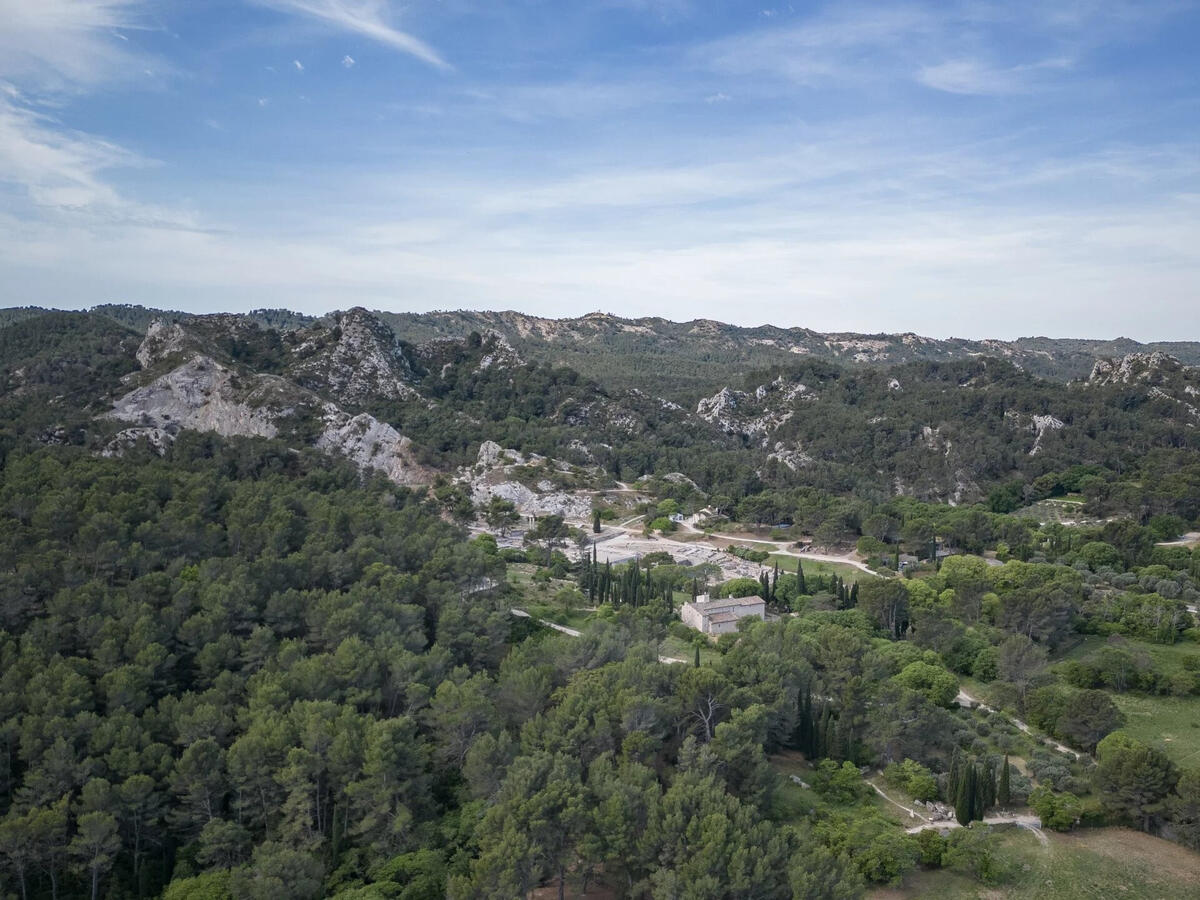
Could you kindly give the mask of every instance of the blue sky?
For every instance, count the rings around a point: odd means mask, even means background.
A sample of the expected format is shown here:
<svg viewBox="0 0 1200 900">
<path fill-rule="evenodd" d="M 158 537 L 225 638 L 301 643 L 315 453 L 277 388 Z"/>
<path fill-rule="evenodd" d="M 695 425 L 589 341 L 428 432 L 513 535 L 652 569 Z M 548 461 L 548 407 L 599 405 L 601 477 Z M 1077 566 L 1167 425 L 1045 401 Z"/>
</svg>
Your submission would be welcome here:
<svg viewBox="0 0 1200 900">
<path fill-rule="evenodd" d="M 710 0 L 0 0 L 0 303 L 78 307 L 122 301 L 203 311 L 282 306 L 313 312 L 358 305 L 384 309 L 493 308 L 564 317 L 593 311 L 845 330 L 1007 337 L 1027 334 L 1200 340 L 1200 9 L 1195 2 L 904 2 L 758 5 Z"/>
</svg>

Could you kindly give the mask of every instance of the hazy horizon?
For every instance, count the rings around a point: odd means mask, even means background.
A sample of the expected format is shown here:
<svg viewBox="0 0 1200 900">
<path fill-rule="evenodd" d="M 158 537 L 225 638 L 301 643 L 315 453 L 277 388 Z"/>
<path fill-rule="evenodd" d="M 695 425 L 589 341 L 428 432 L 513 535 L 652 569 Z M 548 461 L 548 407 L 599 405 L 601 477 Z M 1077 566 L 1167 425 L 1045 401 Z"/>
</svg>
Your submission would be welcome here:
<svg viewBox="0 0 1200 900">
<path fill-rule="evenodd" d="M 119 301 L 195 312 L 282 306 L 311 314 L 358 305 L 395 311 L 516 308 L 536 316 L 573 317 L 601 307 L 623 317 L 708 318 L 749 326 L 763 322 L 828 331 L 1012 338 L 1033 333 L 1146 341 L 1200 328 L 1200 68 L 1194 59 L 1200 9 L 1195 2 L 805 3 L 752 8 L 725 0 L 589 0 L 564 7 L 535 0 L 483 3 L 466 0 L 219 0 L 199 5 L 170 0 L 0 0 L 0 304 L 74 307 Z"/>
<path fill-rule="evenodd" d="M 509 314 L 556 321 L 570 321 L 598 315 L 620 319 L 624 321 L 659 320 L 677 324 L 688 324 L 704 321 L 750 330 L 760 328 L 799 329 L 824 334 L 854 334 L 866 336 L 913 334 L 918 337 L 940 340 L 959 340 L 976 341 L 995 340 L 1009 342 L 1024 340 L 1075 340 L 1113 342 L 1128 340 L 1147 345 L 1200 342 L 1200 337 L 1169 337 L 1140 339 L 1121 334 L 1113 335 L 1077 333 L 1069 334 L 1018 334 L 1011 336 L 999 336 L 995 334 L 934 334 L 909 331 L 856 331 L 845 328 L 816 329 L 802 323 L 785 323 L 766 321 L 743 323 L 709 317 L 678 318 L 650 313 L 634 316 L 623 316 L 613 312 L 598 309 L 569 315 L 541 315 L 512 308 L 497 309 L 475 308 L 386 309 L 382 307 L 332 307 L 318 311 L 308 312 L 276 306 L 253 306 L 237 309 L 208 309 L 202 310 L 156 305 L 108 302 L 73 307 L 50 305 L 24 304 L 6 308 L 42 308 L 50 311 L 88 312 L 107 306 L 132 306 L 156 311 L 197 315 L 240 315 L 268 311 L 286 311 L 317 318 L 356 308 L 363 308 L 372 313 L 415 315 L 462 314 Z"/>
</svg>

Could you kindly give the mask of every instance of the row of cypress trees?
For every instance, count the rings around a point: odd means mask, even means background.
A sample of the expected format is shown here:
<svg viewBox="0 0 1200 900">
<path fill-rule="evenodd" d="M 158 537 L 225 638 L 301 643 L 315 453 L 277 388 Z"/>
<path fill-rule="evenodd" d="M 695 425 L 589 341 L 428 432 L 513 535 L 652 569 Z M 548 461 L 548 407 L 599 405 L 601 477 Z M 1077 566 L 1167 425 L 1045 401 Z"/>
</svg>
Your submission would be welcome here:
<svg viewBox="0 0 1200 900">
<path fill-rule="evenodd" d="M 956 821 L 965 826 L 971 821 L 983 819 L 985 811 L 997 805 L 1007 805 L 1011 800 L 1011 778 L 1009 761 L 1006 755 L 998 772 L 992 760 L 977 761 L 973 758 L 967 760 L 957 751 L 950 766 L 945 795 L 948 801 L 954 804 Z"/>
</svg>

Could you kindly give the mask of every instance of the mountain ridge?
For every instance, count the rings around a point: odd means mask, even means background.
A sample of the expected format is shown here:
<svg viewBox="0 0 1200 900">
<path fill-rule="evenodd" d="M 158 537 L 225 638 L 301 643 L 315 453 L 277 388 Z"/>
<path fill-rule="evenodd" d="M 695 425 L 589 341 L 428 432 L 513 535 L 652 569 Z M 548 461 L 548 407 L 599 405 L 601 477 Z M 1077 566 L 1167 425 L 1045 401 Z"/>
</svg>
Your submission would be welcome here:
<svg viewBox="0 0 1200 900">
<path fill-rule="evenodd" d="M 398 340 L 414 345 L 440 338 L 466 339 L 473 332 L 495 332 L 520 356 L 531 361 L 570 366 L 585 376 L 616 387 L 652 390 L 688 406 L 709 393 L 713 381 L 741 385 L 748 374 L 805 358 L 826 359 L 853 367 L 879 367 L 918 361 L 947 361 L 988 356 L 1005 359 L 1036 376 L 1061 381 L 1088 379 L 1097 360 L 1143 353 L 1167 353 L 1187 365 L 1200 365 L 1200 341 L 1137 341 L 1123 337 L 1108 339 L 1025 337 L 1009 340 L 982 338 L 933 338 L 911 333 L 820 332 L 800 326 L 737 326 L 705 318 L 679 322 L 655 316 L 627 318 L 597 311 L 573 318 L 540 317 L 515 311 L 459 310 L 416 313 L 362 310 L 388 325 Z M 152 321 L 205 320 L 209 315 L 108 304 L 90 309 L 143 333 Z M 319 321 L 332 321 L 355 310 L 335 311 L 317 318 L 279 309 L 262 309 L 233 315 L 285 333 L 309 327 Z M 0 309 L 0 326 L 41 313 L 40 307 Z"/>
</svg>

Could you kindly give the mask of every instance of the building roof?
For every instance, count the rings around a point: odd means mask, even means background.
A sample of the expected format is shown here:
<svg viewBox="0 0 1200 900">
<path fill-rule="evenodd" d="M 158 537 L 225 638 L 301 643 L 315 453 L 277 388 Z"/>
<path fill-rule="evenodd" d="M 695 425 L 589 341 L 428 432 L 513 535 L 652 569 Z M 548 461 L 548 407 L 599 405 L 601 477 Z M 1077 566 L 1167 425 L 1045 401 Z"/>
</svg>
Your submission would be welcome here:
<svg viewBox="0 0 1200 900">
<path fill-rule="evenodd" d="M 730 608 L 742 606 L 754 606 L 763 604 L 764 600 L 756 595 L 751 597 L 714 599 L 698 599 L 692 602 L 695 607 L 701 611 L 714 610 L 724 608 Z"/>
</svg>

